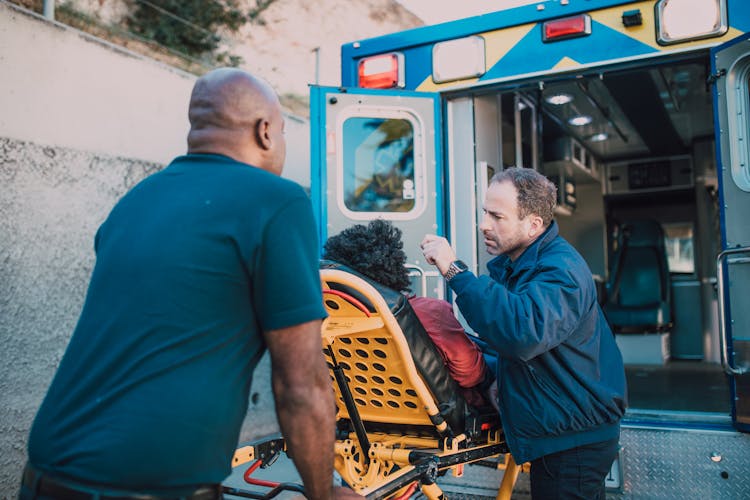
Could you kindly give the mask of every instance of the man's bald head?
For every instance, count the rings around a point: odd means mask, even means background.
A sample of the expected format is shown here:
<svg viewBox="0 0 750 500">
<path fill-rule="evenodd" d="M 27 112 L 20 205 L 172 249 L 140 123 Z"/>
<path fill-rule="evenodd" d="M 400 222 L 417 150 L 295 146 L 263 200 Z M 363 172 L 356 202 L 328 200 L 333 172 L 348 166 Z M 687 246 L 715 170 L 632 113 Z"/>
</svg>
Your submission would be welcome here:
<svg viewBox="0 0 750 500">
<path fill-rule="evenodd" d="M 283 135 L 283 117 L 278 98 L 273 90 L 268 84 L 246 72 L 235 68 L 220 68 L 207 73 L 197 80 L 192 92 L 189 108 L 189 119 L 191 127 L 188 137 L 188 153 L 211 153 L 222 154 L 280 175 L 285 156 L 285 143 Z"/>
</svg>

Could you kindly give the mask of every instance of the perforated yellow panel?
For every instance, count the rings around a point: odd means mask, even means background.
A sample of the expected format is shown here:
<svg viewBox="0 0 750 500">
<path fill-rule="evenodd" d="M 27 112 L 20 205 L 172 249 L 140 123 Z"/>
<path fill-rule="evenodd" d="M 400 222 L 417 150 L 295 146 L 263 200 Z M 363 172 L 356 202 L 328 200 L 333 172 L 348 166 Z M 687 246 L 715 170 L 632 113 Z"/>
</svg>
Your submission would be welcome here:
<svg viewBox="0 0 750 500">
<path fill-rule="evenodd" d="M 411 358 L 405 360 L 399 350 L 399 341 L 405 343 L 401 331 L 395 333 L 401 340 L 396 339 L 379 314 L 371 312 L 369 317 L 343 297 L 325 294 L 325 303 L 329 316 L 323 326 L 323 346 L 332 378 L 334 365 L 329 348 L 338 364 L 343 370 L 361 417 L 364 421 L 419 425 L 433 425 L 410 376 L 410 370 L 415 371 Z M 349 417 L 338 385 L 334 383 L 339 411 L 339 417 Z"/>
</svg>

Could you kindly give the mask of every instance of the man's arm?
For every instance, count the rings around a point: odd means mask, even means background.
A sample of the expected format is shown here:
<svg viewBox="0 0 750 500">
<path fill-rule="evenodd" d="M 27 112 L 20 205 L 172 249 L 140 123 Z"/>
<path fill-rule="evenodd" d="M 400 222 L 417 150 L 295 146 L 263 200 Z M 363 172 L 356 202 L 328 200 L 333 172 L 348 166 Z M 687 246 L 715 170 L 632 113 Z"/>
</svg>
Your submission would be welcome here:
<svg viewBox="0 0 750 500">
<path fill-rule="evenodd" d="M 506 356 L 524 360 L 530 359 L 559 345 L 574 329 L 581 315 L 588 310 L 581 289 L 569 269 L 552 266 L 548 266 L 535 272 L 534 278 L 514 292 L 487 276 L 478 277 L 470 273 L 461 273 L 451 280 L 450 286 L 456 295 L 456 302 L 469 325 L 494 349 Z M 436 266 L 443 276 L 456 256 L 452 248 L 445 238 L 429 234 L 421 242 L 421 248 L 427 262 Z"/>
<path fill-rule="evenodd" d="M 303 481 L 307 499 L 324 500 L 334 498 L 363 498 L 347 488 L 333 488 L 333 471 L 335 428 L 335 403 L 330 379 L 322 351 L 320 329 L 322 320 L 315 320 L 290 327 L 265 332 L 265 339 L 270 353 L 272 366 L 272 382 L 278 420 L 290 454 Z"/>
</svg>

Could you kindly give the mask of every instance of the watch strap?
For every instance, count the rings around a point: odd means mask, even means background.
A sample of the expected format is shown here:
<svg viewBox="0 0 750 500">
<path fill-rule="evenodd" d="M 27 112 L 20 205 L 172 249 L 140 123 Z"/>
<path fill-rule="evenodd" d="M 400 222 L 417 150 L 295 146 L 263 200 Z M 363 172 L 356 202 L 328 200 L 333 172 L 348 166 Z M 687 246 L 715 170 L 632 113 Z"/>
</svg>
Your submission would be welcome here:
<svg viewBox="0 0 750 500">
<path fill-rule="evenodd" d="M 457 260 L 452 262 L 444 276 L 445 281 L 449 281 L 453 278 L 460 273 L 468 270 L 468 266 L 461 261 Z"/>
</svg>

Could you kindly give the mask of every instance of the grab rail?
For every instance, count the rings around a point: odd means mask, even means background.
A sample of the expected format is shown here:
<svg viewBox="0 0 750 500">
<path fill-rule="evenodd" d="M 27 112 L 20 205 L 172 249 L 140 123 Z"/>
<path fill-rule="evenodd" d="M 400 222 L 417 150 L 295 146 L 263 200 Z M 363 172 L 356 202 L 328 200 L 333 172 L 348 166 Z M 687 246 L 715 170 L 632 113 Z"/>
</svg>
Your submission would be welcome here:
<svg viewBox="0 0 750 500">
<path fill-rule="evenodd" d="M 724 371 L 730 375 L 741 375 L 750 372 L 750 368 L 744 367 L 735 367 L 730 363 L 727 331 L 726 322 L 726 314 L 724 272 L 723 263 L 729 256 L 741 253 L 750 253 L 750 247 L 739 247 L 725 250 L 718 254 L 716 261 L 717 265 L 718 308 L 719 310 L 719 334 L 721 361 Z M 750 259 L 742 259 L 734 263 L 750 263 Z"/>
</svg>

